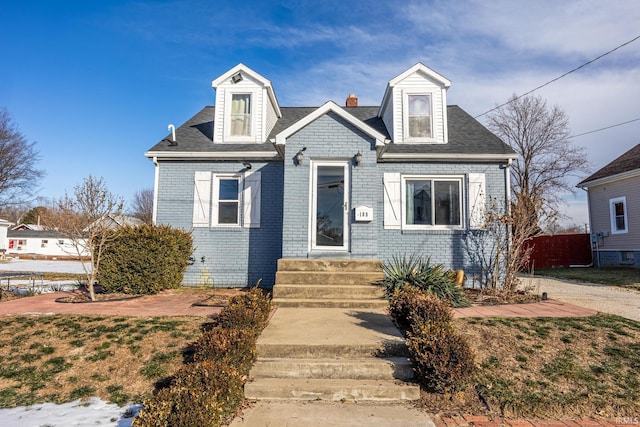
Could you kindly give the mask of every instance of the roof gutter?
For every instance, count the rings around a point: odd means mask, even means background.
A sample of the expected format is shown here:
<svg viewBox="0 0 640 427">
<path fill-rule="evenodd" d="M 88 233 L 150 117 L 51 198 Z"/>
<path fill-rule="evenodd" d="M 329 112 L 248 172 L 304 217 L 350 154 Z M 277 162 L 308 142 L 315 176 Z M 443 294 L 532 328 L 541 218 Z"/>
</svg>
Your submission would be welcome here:
<svg viewBox="0 0 640 427">
<path fill-rule="evenodd" d="M 215 152 L 210 151 L 204 152 L 182 152 L 160 151 L 149 151 L 144 154 L 147 158 L 153 159 L 154 163 L 159 159 L 164 160 L 191 160 L 196 159 L 209 160 L 270 160 L 279 158 L 279 155 L 277 151 L 234 151 L 223 152 L 225 151 Z"/>
<path fill-rule="evenodd" d="M 502 162 L 508 162 L 509 164 L 519 156 L 515 153 L 511 154 L 467 154 L 445 153 L 441 154 L 437 153 L 392 153 L 386 152 L 381 154 L 380 160 L 394 162 L 424 160 L 459 162 L 485 162 L 489 161 Z"/>
</svg>

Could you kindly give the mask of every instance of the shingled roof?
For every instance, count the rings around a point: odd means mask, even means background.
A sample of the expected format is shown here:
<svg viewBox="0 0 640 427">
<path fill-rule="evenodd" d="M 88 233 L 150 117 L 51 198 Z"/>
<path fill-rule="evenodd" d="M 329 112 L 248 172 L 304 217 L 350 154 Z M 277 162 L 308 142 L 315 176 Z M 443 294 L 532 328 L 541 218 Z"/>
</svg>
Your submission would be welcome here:
<svg viewBox="0 0 640 427">
<path fill-rule="evenodd" d="M 579 183 L 576 187 L 584 187 L 594 181 L 610 177 L 635 170 L 640 169 L 640 143 L 600 169 L 590 176 Z"/>
<path fill-rule="evenodd" d="M 278 153 L 275 147 L 270 141 L 277 135 L 314 111 L 319 107 L 281 107 L 282 116 L 276 123 L 266 141 L 260 144 L 243 143 L 231 144 L 213 144 L 214 115 L 215 107 L 208 105 L 176 130 L 176 144 L 172 144 L 171 135 L 168 135 L 150 149 L 147 155 L 152 156 L 154 152 L 175 153 L 247 152 L 248 153 L 257 151 Z M 385 148 L 385 154 L 397 155 L 414 154 L 457 155 L 491 155 L 515 158 L 516 154 L 508 145 L 459 107 L 455 106 L 447 106 L 448 122 L 448 144 L 388 144 Z M 382 119 L 377 116 L 379 106 L 346 107 L 347 112 L 390 139 L 389 133 Z"/>
</svg>

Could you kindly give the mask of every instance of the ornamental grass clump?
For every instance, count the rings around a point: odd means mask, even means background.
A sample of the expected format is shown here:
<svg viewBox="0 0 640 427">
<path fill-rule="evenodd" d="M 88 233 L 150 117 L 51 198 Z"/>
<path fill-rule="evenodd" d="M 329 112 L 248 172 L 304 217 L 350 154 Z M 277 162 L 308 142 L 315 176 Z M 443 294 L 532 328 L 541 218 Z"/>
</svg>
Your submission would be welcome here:
<svg viewBox="0 0 640 427">
<path fill-rule="evenodd" d="M 442 300 L 448 301 L 452 307 L 468 307 L 470 304 L 465 295 L 464 289 L 455 283 L 455 279 L 456 273 L 452 270 L 447 269 L 439 264 L 431 264 L 430 258 L 424 258 L 414 254 L 408 257 L 406 255 L 398 256 L 393 256 L 391 261 L 383 263 L 383 269 L 385 276 L 381 283 L 386 289 L 386 293 L 387 297 L 391 296 L 395 290 L 405 286 L 414 287 L 428 292 L 436 296 Z"/>
</svg>

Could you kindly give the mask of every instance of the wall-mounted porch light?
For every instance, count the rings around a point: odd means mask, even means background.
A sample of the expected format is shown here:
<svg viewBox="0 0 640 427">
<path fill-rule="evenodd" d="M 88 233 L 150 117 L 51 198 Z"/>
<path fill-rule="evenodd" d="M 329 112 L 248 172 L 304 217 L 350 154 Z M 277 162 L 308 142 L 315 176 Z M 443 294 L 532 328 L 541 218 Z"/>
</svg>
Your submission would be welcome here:
<svg viewBox="0 0 640 427">
<path fill-rule="evenodd" d="M 358 151 L 354 156 L 354 161 L 356 166 L 360 165 L 360 164 L 362 160 L 362 154 Z"/>
<path fill-rule="evenodd" d="M 303 153 L 306 149 L 306 147 L 303 147 L 302 149 L 297 152 L 295 156 L 296 164 L 298 166 L 302 164 L 304 157 Z"/>
</svg>

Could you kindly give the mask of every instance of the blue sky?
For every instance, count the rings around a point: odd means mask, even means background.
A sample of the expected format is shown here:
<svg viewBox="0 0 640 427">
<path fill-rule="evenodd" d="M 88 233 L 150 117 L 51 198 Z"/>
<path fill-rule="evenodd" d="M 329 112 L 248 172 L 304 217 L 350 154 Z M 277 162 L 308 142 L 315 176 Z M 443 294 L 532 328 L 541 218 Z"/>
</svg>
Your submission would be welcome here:
<svg viewBox="0 0 640 427">
<path fill-rule="evenodd" d="M 166 135 L 168 123 L 181 124 L 206 105 L 213 105 L 216 97 L 210 82 L 241 61 L 272 81 L 281 106 L 315 106 L 331 99 L 342 105 L 349 92 L 358 95 L 361 105 L 379 105 L 387 82 L 419 61 L 453 81 L 447 100 L 476 116 L 502 103 L 513 94 L 521 94 L 560 75 L 633 38 L 640 35 L 640 6 L 633 0 L 539 1 L 333 1 L 89 1 L 21 1 L 3 2 L 0 35 L 3 59 L 0 69 L 0 107 L 7 107 L 25 136 L 36 143 L 41 156 L 39 167 L 47 171 L 39 196 L 58 198 L 89 174 L 103 177 L 111 191 L 130 201 L 136 191 L 153 186 L 153 164 L 142 154 Z M 536 93 L 567 111 L 573 135 L 640 117 L 640 39 Z M 575 139 L 574 143 L 586 147 L 594 171 L 640 142 L 640 121 Z M 576 196 L 567 195 L 567 222 L 587 223 L 585 196 L 580 189 Z"/>
</svg>

